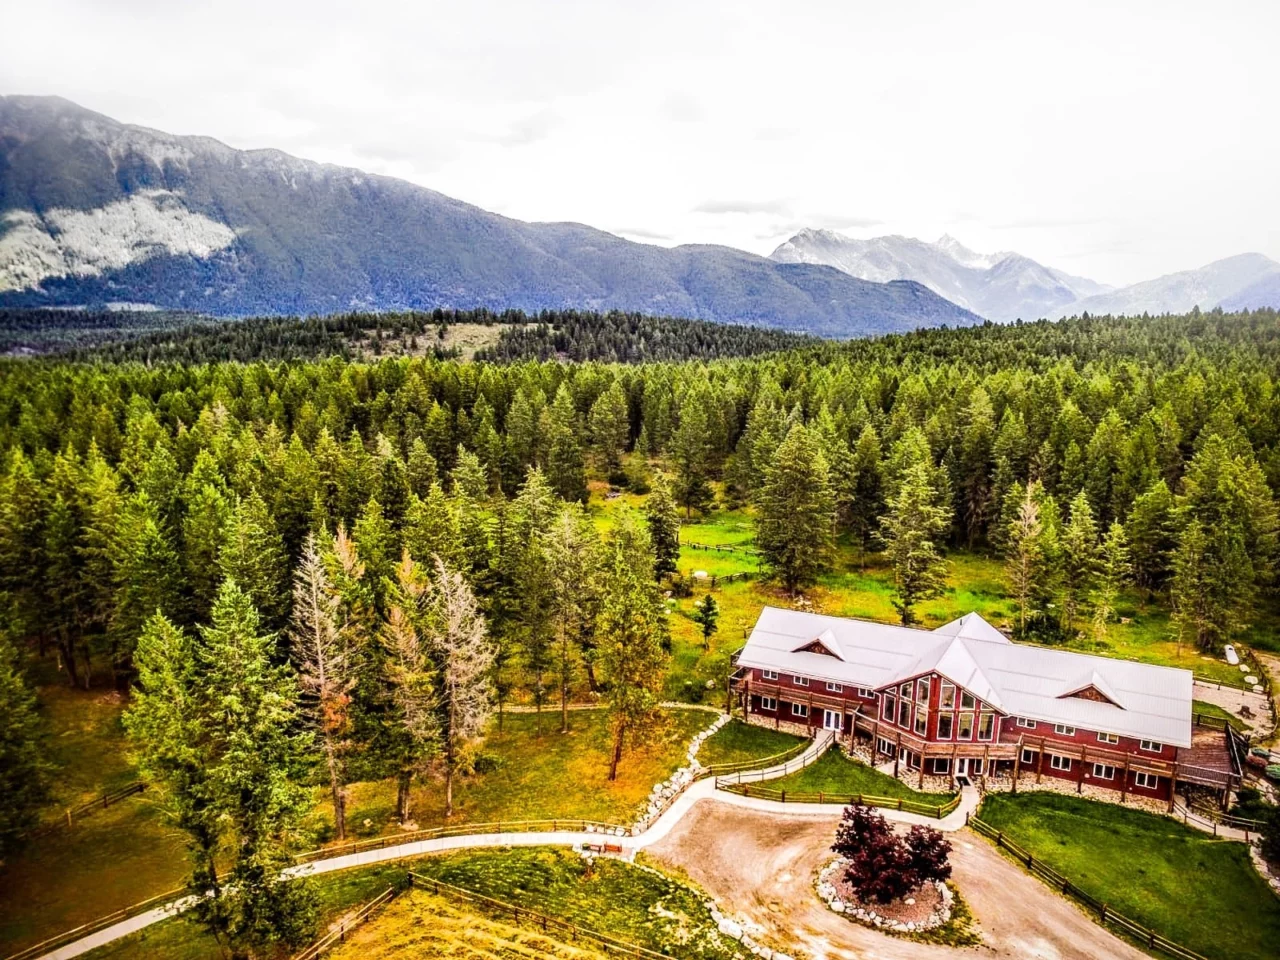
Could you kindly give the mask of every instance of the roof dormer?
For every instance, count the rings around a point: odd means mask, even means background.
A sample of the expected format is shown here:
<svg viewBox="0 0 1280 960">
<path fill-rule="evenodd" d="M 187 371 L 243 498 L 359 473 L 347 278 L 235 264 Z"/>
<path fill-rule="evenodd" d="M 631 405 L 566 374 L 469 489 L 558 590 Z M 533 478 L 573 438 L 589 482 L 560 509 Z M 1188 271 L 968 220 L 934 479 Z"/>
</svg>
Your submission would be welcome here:
<svg viewBox="0 0 1280 960">
<path fill-rule="evenodd" d="M 844 659 L 839 650 L 839 646 L 832 631 L 828 629 L 811 640 L 796 648 L 793 652 L 804 652 L 833 657 L 840 660 Z"/>
</svg>

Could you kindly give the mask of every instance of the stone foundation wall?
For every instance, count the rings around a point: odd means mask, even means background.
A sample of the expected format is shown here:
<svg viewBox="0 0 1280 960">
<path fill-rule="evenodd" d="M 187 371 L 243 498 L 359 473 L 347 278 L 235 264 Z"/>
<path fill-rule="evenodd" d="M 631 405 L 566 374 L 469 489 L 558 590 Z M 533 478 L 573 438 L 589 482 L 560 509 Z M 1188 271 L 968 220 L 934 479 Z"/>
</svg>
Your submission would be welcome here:
<svg viewBox="0 0 1280 960">
<path fill-rule="evenodd" d="M 1120 805 L 1121 796 L 1118 790 L 1098 786 L 1086 782 L 1077 794 L 1077 782 L 1060 778 L 1046 776 L 1037 784 L 1033 775 L 1020 777 L 1017 786 L 1017 792 L 1050 792 L 1066 795 L 1078 795 L 1088 799 Z M 1124 805 L 1160 815 L 1168 815 L 1168 802 L 1154 798 L 1128 793 Z M 984 792 L 1012 792 L 1013 782 L 1011 777 L 990 777 L 983 781 L 982 788 Z"/>
<path fill-rule="evenodd" d="M 775 723 L 774 719 L 766 714 L 759 714 L 748 711 L 745 721 L 751 724 L 792 734 L 807 738 L 812 738 L 814 734 L 814 728 L 807 725 L 791 721 L 782 720 Z"/>
</svg>

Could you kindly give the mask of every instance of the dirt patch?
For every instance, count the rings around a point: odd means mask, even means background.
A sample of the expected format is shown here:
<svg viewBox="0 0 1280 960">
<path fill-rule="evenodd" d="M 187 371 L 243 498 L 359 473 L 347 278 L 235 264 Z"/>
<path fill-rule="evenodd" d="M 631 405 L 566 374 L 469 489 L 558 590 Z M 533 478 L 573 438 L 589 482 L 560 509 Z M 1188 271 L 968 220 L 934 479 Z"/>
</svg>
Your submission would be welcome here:
<svg viewBox="0 0 1280 960">
<path fill-rule="evenodd" d="M 912 960 L 980 955 L 1036 960 L 1143 960 L 1146 956 L 1096 925 L 1087 915 L 1003 858 L 990 844 L 965 831 L 948 835 L 953 844 L 953 883 L 966 899 L 984 937 L 982 948 L 957 948 L 905 940 L 854 924 L 825 907 L 813 888 L 818 869 L 829 860 L 837 822 L 836 817 L 779 816 L 706 800 L 698 802 L 665 839 L 647 851 L 657 860 L 682 871 L 719 901 L 726 914 L 740 915 L 765 929 L 764 941 L 796 955 L 821 960 Z"/>
<path fill-rule="evenodd" d="M 870 911 L 887 920 L 902 923 L 921 923 L 929 919 L 942 902 L 942 898 L 937 887 L 932 884 L 926 884 L 908 896 L 886 904 L 864 902 L 854 892 L 840 870 L 832 878 L 832 883 L 842 901 Z"/>
</svg>

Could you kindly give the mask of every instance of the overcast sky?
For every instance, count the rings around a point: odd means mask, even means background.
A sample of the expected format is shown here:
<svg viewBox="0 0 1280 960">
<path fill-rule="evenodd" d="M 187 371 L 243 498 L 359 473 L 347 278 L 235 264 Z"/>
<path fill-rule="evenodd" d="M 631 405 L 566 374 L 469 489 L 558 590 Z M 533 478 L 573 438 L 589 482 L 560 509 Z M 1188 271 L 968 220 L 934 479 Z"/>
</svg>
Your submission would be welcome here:
<svg viewBox="0 0 1280 960">
<path fill-rule="evenodd" d="M 0 0 L 0 93 L 59 94 L 113 117 L 174 132 L 212 135 L 236 147 L 274 146 L 301 156 L 396 175 L 503 214 L 529 220 L 575 220 L 657 244 L 712 241 L 766 253 L 802 226 L 829 227 L 860 237 L 899 232 L 932 240 L 947 231 L 978 251 L 1011 250 L 1108 283 L 1128 283 L 1254 249 L 1280 260 L 1280 0 L 931 2 L 925 0 L 788 2 L 465 0 L 452 2 L 219 0 Z"/>
</svg>

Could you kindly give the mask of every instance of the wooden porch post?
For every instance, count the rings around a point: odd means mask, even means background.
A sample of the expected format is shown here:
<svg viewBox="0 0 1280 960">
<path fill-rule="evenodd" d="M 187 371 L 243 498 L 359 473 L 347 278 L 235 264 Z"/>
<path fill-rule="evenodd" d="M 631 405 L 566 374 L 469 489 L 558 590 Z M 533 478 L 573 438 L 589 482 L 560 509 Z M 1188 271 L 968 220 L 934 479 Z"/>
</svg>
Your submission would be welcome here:
<svg viewBox="0 0 1280 960">
<path fill-rule="evenodd" d="M 985 780 L 989 774 L 989 745 L 984 746 L 983 761 L 983 771 L 982 776 L 984 784 Z"/>
<path fill-rule="evenodd" d="M 1040 784 L 1042 779 L 1045 751 L 1045 738 L 1041 736 L 1039 744 L 1039 753 L 1036 774 L 1036 783 Z"/>
<path fill-rule="evenodd" d="M 1080 753 L 1080 770 L 1077 776 L 1077 791 L 1078 795 L 1082 793 L 1082 789 L 1085 773 L 1087 752 L 1082 746 Z"/>
<path fill-rule="evenodd" d="M 1123 766 L 1120 791 L 1121 795 L 1121 803 L 1124 804 L 1127 798 L 1127 782 L 1129 773 L 1130 757 L 1126 752 L 1125 760 Z"/>
<path fill-rule="evenodd" d="M 1015 758 L 1013 772 L 1012 789 L 1012 793 L 1016 794 L 1020 769 L 1022 746 L 1022 738 L 1019 738 L 1019 742 L 1016 746 Z"/>
<path fill-rule="evenodd" d="M 895 778 L 898 776 L 901 757 L 901 733 L 896 733 L 895 738 L 896 750 L 895 748 L 894 769 L 893 774 Z"/>
<path fill-rule="evenodd" d="M 1168 812 L 1172 813 L 1174 808 L 1177 773 L 1179 764 L 1175 761 L 1172 766 L 1172 768 L 1169 785 L 1169 789 Z"/>
<path fill-rule="evenodd" d="M 879 719 L 873 721 L 871 734 L 872 738 L 872 766 L 874 767 L 878 762 L 878 743 Z"/>
</svg>

